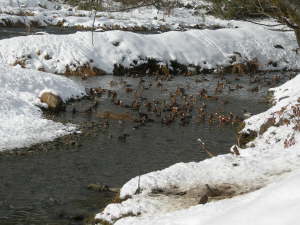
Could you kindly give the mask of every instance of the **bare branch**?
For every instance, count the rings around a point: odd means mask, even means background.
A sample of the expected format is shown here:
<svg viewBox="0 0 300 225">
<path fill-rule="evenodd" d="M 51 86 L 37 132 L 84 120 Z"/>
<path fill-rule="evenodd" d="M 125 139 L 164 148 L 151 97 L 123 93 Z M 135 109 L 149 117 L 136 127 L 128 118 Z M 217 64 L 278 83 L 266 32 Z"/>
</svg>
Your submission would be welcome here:
<svg viewBox="0 0 300 225">
<path fill-rule="evenodd" d="M 295 30 L 291 30 L 277 29 L 269 29 L 267 30 L 273 31 L 286 32 L 292 32 Z"/>
<path fill-rule="evenodd" d="M 198 140 L 197 140 L 200 144 L 201 149 L 207 153 L 209 157 L 215 157 L 215 155 L 208 150 L 205 144 L 202 140 L 203 139 L 198 138 Z"/>
<path fill-rule="evenodd" d="M 266 24 L 253 21 L 245 19 L 244 20 L 244 21 L 252 23 L 258 25 L 266 26 L 267 27 L 271 27 L 282 26 L 283 24 L 282 23 L 274 24 Z"/>
<path fill-rule="evenodd" d="M 146 1 L 141 1 L 140 4 L 130 7 L 125 8 L 116 10 L 106 10 L 105 12 L 111 13 L 115 12 L 119 12 L 128 11 L 133 9 L 142 8 L 140 7 L 154 6 L 158 8 L 159 8 L 159 0 L 156 0 L 150 3 L 146 3 Z"/>
</svg>

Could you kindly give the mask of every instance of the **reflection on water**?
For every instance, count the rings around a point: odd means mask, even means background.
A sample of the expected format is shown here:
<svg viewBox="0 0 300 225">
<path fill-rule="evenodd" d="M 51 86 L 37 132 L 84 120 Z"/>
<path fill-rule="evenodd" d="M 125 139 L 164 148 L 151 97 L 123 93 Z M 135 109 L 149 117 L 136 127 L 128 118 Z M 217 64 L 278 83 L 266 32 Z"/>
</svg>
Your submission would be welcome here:
<svg viewBox="0 0 300 225">
<path fill-rule="evenodd" d="M 131 121 L 109 121 L 109 126 L 103 127 L 104 120 L 97 117 L 96 114 L 104 111 L 127 112 L 137 116 L 137 112 L 130 109 L 112 104 L 110 98 L 105 95 L 89 100 L 69 103 L 65 112 L 56 115 L 55 120 L 64 121 L 80 124 L 84 133 L 78 139 L 78 144 L 65 145 L 61 142 L 40 145 L 49 151 L 34 152 L 29 155 L 0 155 L 0 225 L 51 224 L 55 225 L 82 224 L 82 218 L 97 212 L 104 206 L 108 199 L 112 197 L 112 193 L 97 193 L 86 189 L 87 185 L 91 183 L 101 183 L 115 187 L 119 187 L 129 179 L 140 174 L 164 168 L 178 162 L 198 161 L 207 158 L 206 154 L 200 150 L 196 140 L 200 137 L 205 141 L 209 150 L 215 154 L 221 154 L 228 153 L 229 147 L 235 142 L 234 129 L 231 125 L 221 126 L 195 122 L 195 110 L 192 112 L 191 122 L 183 127 L 179 122 L 175 122 L 168 126 L 162 125 L 159 118 L 155 118 L 153 122 L 137 128 L 135 123 Z M 254 92 L 246 90 L 258 85 L 257 83 L 249 84 L 249 77 L 238 77 L 231 75 L 226 76 L 227 82 L 233 87 L 238 84 L 244 87 L 233 91 L 226 87 L 219 95 L 219 101 L 205 100 L 208 112 L 222 112 L 242 115 L 243 109 L 256 113 L 264 111 L 267 107 L 264 96 L 268 87 L 263 85 L 265 81 L 272 81 L 273 74 L 269 74 L 264 81 L 259 83 L 259 92 Z M 218 80 L 213 74 L 208 76 L 178 77 L 170 81 L 163 82 L 163 87 L 157 87 L 157 81 L 151 78 L 143 78 L 144 89 L 142 96 L 145 101 L 156 99 L 168 99 L 171 92 L 175 91 L 177 87 L 185 88 L 186 93 L 195 95 L 203 88 L 213 95 Z M 126 92 L 125 86 L 135 89 L 141 79 L 125 78 L 118 78 L 110 76 L 106 76 L 82 81 L 87 87 L 99 87 L 113 89 L 117 91 L 119 99 L 126 103 L 132 101 L 134 92 Z M 99 102 L 98 106 L 91 112 L 84 112 L 95 100 Z M 123 134 L 128 134 L 126 140 L 120 139 Z M 201 101 L 197 101 L 199 105 L 204 103 Z"/>
<path fill-rule="evenodd" d="M 42 27 L 38 28 L 32 27 L 31 31 L 29 32 L 28 33 L 26 27 L 0 27 L 0 40 L 19 36 L 36 35 L 42 35 L 43 33 L 54 34 L 71 34 L 76 32 L 78 31 L 74 28 L 66 28 L 55 26 L 49 26 L 45 27 Z"/>
</svg>

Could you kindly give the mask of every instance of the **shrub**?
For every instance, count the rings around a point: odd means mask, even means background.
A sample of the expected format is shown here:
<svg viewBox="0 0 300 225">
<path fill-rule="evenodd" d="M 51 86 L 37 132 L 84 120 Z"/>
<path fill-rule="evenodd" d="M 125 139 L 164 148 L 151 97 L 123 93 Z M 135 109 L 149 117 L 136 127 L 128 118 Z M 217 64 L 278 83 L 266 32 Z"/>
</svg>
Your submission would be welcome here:
<svg viewBox="0 0 300 225">
<path fill-rule="evenodd" d="M 101 10 L 103 9 L 102 4 L 102 0 L 67 0 L 66 2 L 71 5 L 76 6 L 78 6 L 79 9 L 86 10 L 93 10 L 91 9 Z"/>
<path fill-rule="evenodd" d="M 236 19 L 257 18 L 261 18 L 266 16 L 266 14 L 273 14 L 274 10 L 277 10 L 272 5 L 272 0 L 209 0 L 212 4 L 210 11 L 213 15 L 227 19 Z"/>
</svg>

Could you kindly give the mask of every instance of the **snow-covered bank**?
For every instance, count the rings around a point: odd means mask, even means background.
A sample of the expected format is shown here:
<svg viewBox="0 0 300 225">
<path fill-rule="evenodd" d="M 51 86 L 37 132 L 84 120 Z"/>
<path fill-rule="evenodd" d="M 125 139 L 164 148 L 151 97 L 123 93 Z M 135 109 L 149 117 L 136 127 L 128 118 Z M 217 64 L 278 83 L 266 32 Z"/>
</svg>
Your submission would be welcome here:
<svg viewBox="0 0 300 225">
<path fill-rule="evenodd" d="M 275 105 L 267 111 L 255 116 L 250 118 L 245 121 L 246 125 L 242 132 L 248 133 L 250 130 L 259 133 L 266 131 L 261 129 L 262 127 L 266 126 L 266 128 L 277 124 L 281 125 L 283 124 L 287 125 L 285 132 L 281 132 L 282 135 L 291 135 L 291 130 L 287 131 L 287 128 L 293 129 L 293 124 L 296 123 L 300 114 L 298 110 L 300 103 L 300 75 L 282 85 L 279 87 L 270 89 L 271 92 L 273 92 L 273 102 Z M 297 115 L 294 119 L 293 116 L 296 113 Z M 300 128 L 299 126 L 298 132 Z"/>
<path fill-rule="evenodd" d="M 184 210 L 180 210 L 170 213 L 153 215 L 142 217 L 129 217 L 116 222 L 115 224 L 122 225 L 128 224 L 133 225 L 150 225 L 154 224 L 161 225 L 197 225 L 201 224 L 212 225 L 234 225 L 238 224 L 243 225 L 253 225 L 253 220 L 256 225 L 264 225 L 268 224 L 281 225 L 290 225 L 297 224 L 299 220 L 298 215 L 300 208 L 299 204 L 300 196 L 298 189 L 300 184 L 300 175 L 299 170 L 285 177 L 285 178 L 255 192 L 233 198 L 207 204 L 194 206 Z"/>
<path fill-rule="evenodd" d="M 22 147 L 45 141 L 49 141 L 59 136 L 65 135 L 75 131 L 76 127 L 74 125 L 70 124 L 65 125 L 42 118 L 42 113 L 38 106 L 42 104 L 39 99 L 40 94 L 45 91 L 50 91 L 56 93 L 65 101 L 71 97 L 82 96 L 85 92 L 84 88 L 67 78 L 51 74 L 17 68 L 13 68 L 6 66 L 0 64 L 0 99 L 1 103 L 0 108 L 0 151 L 15 148 Z"/>
<path fill-rule="evenodd" d="M 175 61 L 180 64 L 197 66 L 200 70 L 211 69 L 219 69 L 237 63 L 244 63 L 251 60 L 256 61 L 260 69 L 272 69 L 276 70 L 285 69 L 300 69 L 300 56 L 293 50 L 298 46 L 293 32 L 276 32 L 268 30 L 263 27 L 241 22 L 241 28 L 236 29 L 206 30 L 192 30 L 184 32 L 169 32 L 161 34 L 147 35 L 118 31 L 113 31 L 94 34 L 94 47 L 92 44 L 92 37 L 90 32 L 79 32 L 75 34 L 65 35 L 50 35 L 18 37 L 0 41 L 0 62 L 5 64 L 14 65 L 20 65 L 25 68 L 40 70 L 53 73 L 66 74 L 71 73 L 75 71 L 85 73 L 86 69 L 93 68 L 109 74 L 113 73 L 115 65 L 121 65 L 127 68 L 132 68 L 147 62 L 148 59 L 153 59 L 163 64 L 169 64 Z"/>
<path fill-rule="evenodd" d="M 128 13 L 129 12 L 117 13 L 111 13 L 103 12 L 97 13 L 94 24 L 90 12 L 86 11 L 73 12 L 71 11 L 52 11 L 40 12 L 27 9 L 22 12 L 18 9 L 2 9 L 2 14 L 0 10 L 0 26 L 10 27 L 30 25 L 35 27 L 48 26 L 73 27 L 82 30 L 88 30 L 94 28 L 101 31 L 108 30 L 117 30 L 140 31 L 159 31 L 180 30 L 184 30 L 192 27 L 201 29 L 204 28 L 208 28 L 215 29 L 225 27 L 232 27 L 232 24 L 228 21 L 217 19 L 211 16 L 207 16 L 204 20 L 203 17 L 192 15 L 193 11 L 186 9 L 175 9 L 174 14 L 167 17 L 164 16 L 162 12 L 158 12 L 152 8 L 141 8 Z"/>
<path fill-rule="evenodd" d="M 213 16 L 207 16 L 203 17 L 205 10 L 195 8 L 208 3 L 202 2 L 189 2 L 184 1 L 167 13 L 163 10 L 159 10 L 153 6 L 145 7 L 124 11 L 109 12 L 109 11 L 122 8 L 121 3 L 110 0 L 104 1 L 102 3 L 104 7 L 108 7 L 108 11 L 101 11 L 97 12 L 93 27 L 93 17 L 91 11 L 79 10 L 75 7 L 72 7 L 58 2 L 44 0 L 42 1 L 35 1 L 25 0 L 20 2 L 20 8 L 17 1 L 0 1 L 0 26 L 19 26 L 24 25 L 39 26 L 46 26 L 50 25 L 54 26 L 71 27 L 75 27 L 81 29 L 91 29 L 92 27 L 103 30 L 117 30 L 148 31 L 152 31 L 160 29 L 161 31 L 174 30 L 183 30 L 190 27 L 198 28 L 209 27 L 213 28 L 222 27 L 228 27 L 232 26 L 230 22 L 214 18 Z M 183 7 L 188 5 L 192 8 Z"/>
<path fill-rule="evenodd" d="M 53 1 L 45 0 L 0 0 L 0 6 L 2 7 L 15 8 L 19 8 L 19 7 L 23 8 L 27 8 L 36 7 L 52 9 L 53 8 L 58 4 Z"/>
<path fill-rule="evenodd" d="M 243 131 L 254 130 L 258 132 L 257 139 L 247 144 L 245 149 L 239 149 L 240 155 L 223 155 L 199 162 L 179 163 L 163 170 L 150 173 L 132 179 L 123 186 L 119 196 L 124 199 L 129 198 L 121 203 L 109 204 L 103 212 L 96 215 L 96 219 L 120 225 L 147 224 L 180 224 L 184 225 L 201 224 L 242 224 L 247 225 L 253 224 L 252 218 L 256 218 L 256 224 L 282 224 L 293 225 L 298 218 L 297 212 L 300 198 L 297 185 L 300 181 L 299 173 L 300 165 L 300 75 L 279 87 L 274 89 L 274 106 L 264 113 L 254 116 L 245 121 L 246 125 Z M 201 198 L 209 192 L 207 185 L 215 192 L 214 196 L 221 198 L 232 198 L 215 202 L 213 197 L 209 197 L 209 203 L 202 205 L 198 205 Z M 261 130 L 262 126 L 270 118 L 274 118 L 273 122 Z M 139 185 L 141 191 L 140 195 L 136 192 Z M 290 172 L 295 173 L 290 176 Z"/>
<path fill-rule="evenodd" d="M 94 27 L 99 30 L 113 30 L 150 31 L 158 31 L 165 32 L 163 31 L 185 30 L 189 28 L 206 28 L 215 29 L 225 27 L 233 27 L 233 24 L 229 21 L 218 19 L 212 16 L 207 16 L 203 17 L 199 15 L 194 15 L 196 11 L 192 9 L 180 8 L 175 8 L 169 16 L 164 15 L 163 11 L 159 11 L 153 7 L 145 7 L 125 12 L 114 12 L 116 13 L 101 12 L 97 13 L 97 17 L 95 19 Z M 86 15 L 79 17 L 78 14 L 70 15 L 57 18 L 51 23 L 54 25 L 59 24 L 64 27 L 77 27 L 83 29 L 88 29 L 93 27 L 93 22 L 86 12 L 80 12 Z"/>
</svg>

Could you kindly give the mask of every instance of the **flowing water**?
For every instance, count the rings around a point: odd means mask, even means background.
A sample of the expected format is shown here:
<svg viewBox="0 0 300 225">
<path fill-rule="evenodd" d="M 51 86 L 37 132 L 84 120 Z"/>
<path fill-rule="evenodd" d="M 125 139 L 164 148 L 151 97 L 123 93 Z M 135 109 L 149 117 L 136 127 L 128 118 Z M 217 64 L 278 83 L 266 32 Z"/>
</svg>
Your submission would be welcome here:
<svg viewBox="0 0 300 225">
<path fill-rule="evenodd" d="M 42 35 L 43 33 L 54 34 L 62 34 L 60 35 L 67 34 L 71 34 L 77 32 L 78 30 L 74 28 L 64 28 L 56 26 L 49 26 L 45 27 L 33 27 L 29 33 L 26 29 L 26 27 L 0 27 L 0 40 L 19 36 L 36 35 Z"/>
<path fill-rule="evenodd" d="M 0 225 L 56 225 L 83 224 L 83 219 L 99 212 L 114 194 L 107 192 L 101 193 L 88 190 L 87 186 L 92 183 L 105 184 L 114 187 L 119 187 L 129 179 L 140 174 L 164 168 L 178 162 L 200 161 L 208 157 L 206 153 L 202 151 L 197 142 L 197 138 L 201 137 L 205 142 L 209 150 L 216 155 L 228 153 L 231 145 L 235 143 L 235 128 L 231 123 L 227 124 L 201 122 L 197 121 L 197 107 L 202 107 L 205 103 L 208 114 L 232 114 L 242 116 L 244 110 L 256 113 L 266 110 L 268 106 L 265 99 L 267 90 L 274 81 L 279 82 L 278 76 L 283 77 L 280 82 L 287 79 L 286 74 L 257 74 L 262 79 L 258 83 L 248 76 L 225 75 L 225 80 L 221 80 L 217 75 L 203 75 L 188 77 L 179 76 L 169 81 L 163 81 L 160 86 L 154 78 L 124 78 L 109 76 L 90 78 L 84 81 L 74 78 L 78 82 L 83 83 L 87 88 L 98 87 L 114 90 L 118 94 L 117 98 L 123 102 L 122 107 L 113 103 L 107 93 L 68 103 L 65 111 L 54 115 L 46 115 L 57 121 L 77 123 L 83 133 L 59 139 L 55 141 L 17 150 L 18 154 L 7 152 L 0 155 Z M 170 93 L 174 93 L 177 88 L 183 88 L 186 96 L 191 95 L 196 96 L 196 103 L 187 123 L 182 124 L 179 119 L 169 125 L 162 124 L 161 118 L 148 112 L 146 108 L 141 107 L 140 112 L 146 113 L 154 120 L 143 124 L 128 120 L 112 120 L 98 117 L 104 112 L 127 113 L 134 117 L 138 117 L 138 112 L 127 107 L 134 100 L 134 91 L 143 86 L 138 96 L 144 103 L 156 100 L 162 102 L 170 102 Z M 218 95 L 218 100 L 199 99 L 199 91 L 204 88 L 211 95 Z M 215 88 L 218 82 L 226 83 L 222 93 L 215 94 Z M 235 90 L 229 89 L 238 85 L 243 88 Z M 133 89 L 132 93 L 128 88 Z"/>
</svg>

